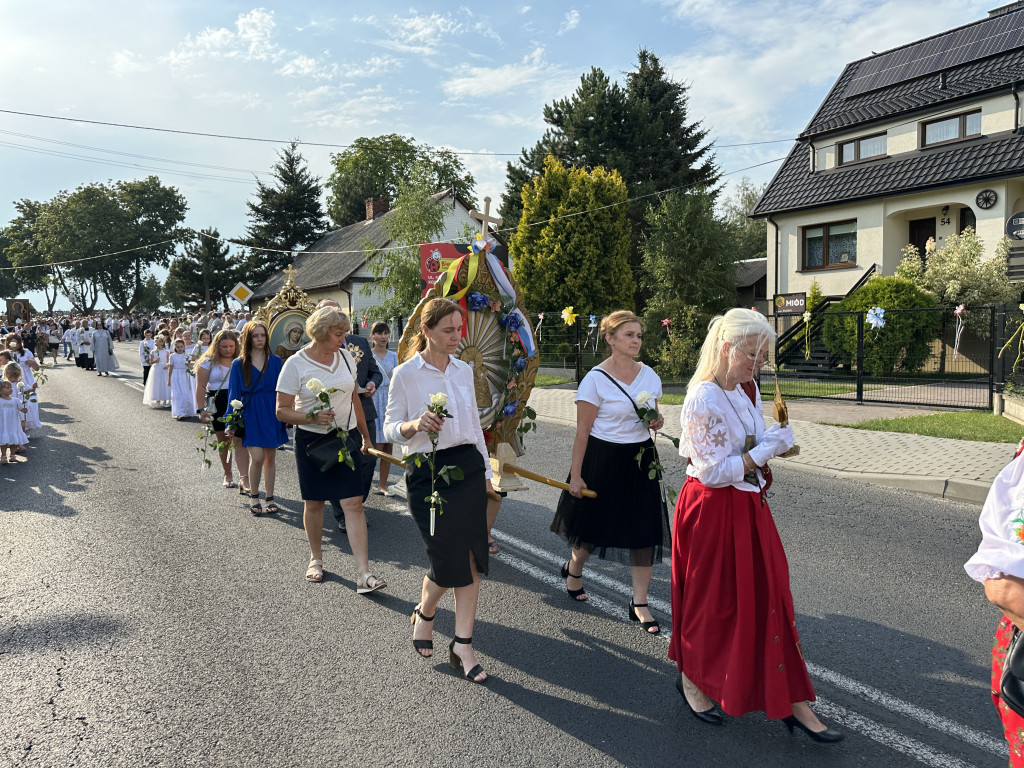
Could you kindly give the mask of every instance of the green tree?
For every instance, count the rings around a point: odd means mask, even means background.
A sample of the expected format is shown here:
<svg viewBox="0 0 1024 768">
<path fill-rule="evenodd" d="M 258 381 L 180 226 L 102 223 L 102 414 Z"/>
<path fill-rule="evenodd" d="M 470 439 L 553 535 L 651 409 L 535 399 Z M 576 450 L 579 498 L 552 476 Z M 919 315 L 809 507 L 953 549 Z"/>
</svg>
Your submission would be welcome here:
<svg viewBox="0 0 1024 768">
<path fill-rule="evenodd" d="M 896 371 L 913 372 L 920 370 L 931 356 L 931 342 L 939 336 L 942 325 L 941 312 L 917 312 L 899 313 L 891 310 L 936 308 L 937 302 L 933 295 L 921 289 L 909 280 L 896 276 L 873 278 L 826 312 L 823 330 L 823 341 L 830 352 L 840 355 L 847 366 L 855 365 L 857 353 L 857 315 L 848 313 L 866 312 L 873 307 L 885 308 L 884 327 L 873 329 L 865 323 L 863 340 L 865 373 L 872 376 L 890 376 Z"/>
<path fill-rule="evenodd" d="M 376 279 L 361 288 L 363 295 L 376 296 L 379 302 L 368 309 L 369 314 L 382 317 L 410 317 L 421 297 L 421 284 L 419 244 L 433 241 L 444 230 L 445 204 L 435 197 L 433 170 L 427 161 L 421 161 L 413 165 L 399 182 L 395 205 L 380 222 L 390 241 L 387 250 L 379 249 L 367 239 L 362 242 L 368 266 Z"/>
<path fill-rule="evenodd" d="M 163 301 L 176 308 L 182 308 L 189 303 L 201 304 L 209 309 L 219 305 L 226 309 L 228 293 L 237 281 L 237 276 L 231 259 L 229 246 L 219 240 L 220 236 L 217 228 L 206 228 L 194 239 L 186 241 L 183 254 L 172 261 L 163 288 Z"/>
<path fill-rule="evenodd" d="M 518 228 L 511 240 L 510 249 L 514 255 L 514 274 L 532 311 L 557 311 L 570 304 L 580 313 L 604 314 L 619 309 L 633 309 L 635 282 L 628 263 L 630 228 L 626 212 L 627 191 L 619 173 L 598 167 L 590 172 L 581 168 L 569 168 L 553 157 L 548 157 L 542 174 L 527 184 L 523 191 L 524 210 Z M 591 211 L 587 216 L 568 216 L 581 210 Z M 546 222 L 538 226 L 530 226 L 530 222 Z"/>
<path fill-rule="evenodd" d="M 947 237 L 943 247 L 934 251 L 923 261 L 917 247 L 910 245 L 903 250 L 904 257 L 896 271 L 896 275 L 907 279 L 936 297 L 941 306 L 967 305 L 965 323 L 976 333 L 987 334 L 989 329 L 988 313 L 970 313 L 972 307 L 1018 302 L 1021 294 L 1019 287 L 1010 282 L 1007 276 L 1007 258 L 1010 246 L 1010 239 L 1004 236 L 997 245 L 993 259 L 982 261 L 984 244 L 972 227 L 968 227 L 960 234 Z"/>
<path fill-rule="evenodd" d="M 424 167 L 429 178 L 428 187 L 434 191 L 452 188 L 469 203 L 475 204 L 474 190 L 475 181 L 458 156 L 448 149 L 435 148 L 395 134 L 358 138 L 346 150 L 331 155 L 333 170 L 325 186 L 328 190 L 327 211 L 334 226 L 339 228 L 364 219 L 366 199 L 373 197 L 386 198 L 396 204 L 402 183 L 417 165 Z"/>
<path fill-rule="evenodd" d="M 643 196 L 669 189 L 698 187 L 713 188 L 719 177 L 707 140 L 707 132 L 699 122 L 688 122 L 688 86 L 669 79 L 656 55 L 641 48 L 636 68 L 625 75 L 625 87 L 611 81 L 599 67 L 581 77 L 580 85 L 571 96 L 544 106 L 543 117 L 549 127 L 532 150 L 524 150 L 517 162 L 508 163 L 506 186 L 500 209 L 507 221 L 520 221 L 524 210 L 523 191 L 526 184 L 542 172 L 546 156 L 550 153 L 566 164 L 587 169 L 599 166 L 619 171 L 633 202 L 629 205 L 628 214 L 632 229 L 629 262 L 635 272 L 640 263 L 639 243 L 646 226 L 645 211 L 650 201 Z"/>
<path fill-rule="evenodd" d="M 8 249 L 11 243 L 5 228 L 0 233 L 0 298 L 12 298 L 18 295 L 22 290 L 21 283 L 17 277 L 12 263 L 8 255 Z"/>
<path fill-rule="evenodd" d="M 147 278 L 138 294 L 137 301 L 131 311 L 134 312 L 155 313 L 160 309 L 161 305 L 162 288 L 159 282 L 154 275 L 150 274 Z"/>
<path fill-rule="evenodd" d="M 76 308 L 86 312 L 94 311 L 101 291 L 118 313 L 129 312 L 153 266 L 166 266 L 184 232 L 181 226 L 188 204 L 175 188 L 163 186 L 156 176 L 144 179 L 107 185 L 97 183 L 81 186 L 72 193 L 63 191 L 41 208 L 36 223 L 36 241 L 52 267 L 55 281 Z"/>
<path fill-rule="evenodd" d="M 737 296 L 734 278 L 734 233 L 727 223 L 714 214 L 714 195 L 704 188 L 689 192 L 670 193 L 647 211 L 647 232 L 641 243 L 642 260 L 639 280 L 642 294 L 646 297 L 645 317 L 648 330 L 645 340 L 649 355 L 658 362 L 661 375 L 679 381 L 692 372 L 710 320 L 713 316 L 735 305 Z M 661 323 L 669 318 L 671 333 Z"/>
<path fill-rule="evenodd" d="M 22 290 L 43 290 L 46 297 L 48 312 L 52 312 L 53 307 L 59 294 L 53 282 L 52 269 L 46 265 L 46 259 L 36 239 L 36 223 L 43 204 L 25 198 L 14 203 L 18 214 L 3 231 L 4 243 L 2 247 L 6 264 L 16 268 L 14 272 L 5 272 L 0 278 L 6 277 L 7 285 L 15 288 L 8 296 Z"/>
<path fill-rule="evenodd" d="M 735 243 L 735 260 L 762 258 L 767 257 L 767 219 L 750 219 L 749 215 L 765 190 L 767 182 L 757 186 L 745 175 L 722 202 L 723 217 L 733 232 Z"/>
<path fill-rule="evenodd" d="M 249 222 L 245 243 L 249 247 L 241 261 L 240 274 L 247 283 L 256 286 L 286 267 L 293 259 L 292 252 L 309 246 L 326 231 L 327 226 L 321 201 L 322 191 L 319 178 L 312 175 L 298 148 L 297 142 L 293 142 L 278 154 L 279 159 L 272 169 L 273 182 L 269 185 L 257 179 L 256 201 L 247 201 Z"/>
</svg>

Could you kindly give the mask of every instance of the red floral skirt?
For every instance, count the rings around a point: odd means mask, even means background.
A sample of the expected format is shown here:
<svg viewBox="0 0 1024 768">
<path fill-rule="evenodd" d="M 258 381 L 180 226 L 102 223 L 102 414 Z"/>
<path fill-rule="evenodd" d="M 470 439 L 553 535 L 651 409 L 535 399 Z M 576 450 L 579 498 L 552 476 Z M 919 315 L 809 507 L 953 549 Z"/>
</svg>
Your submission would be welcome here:
<svg viewBox="0 0 1024 768">
<path fill-rule="evenodd" d="M 1024 768 L 1024 719 L 1008 707 L 1002 700 L 999 694 L 1001 678 L 1009 645 L 1013 636 L 1013 623 L 1004 615 L 998 626 L 995 634 L 992 653 L 991 693 L 993 701 L 1002 722 L 1005 737 L 1009 747 L 1011 768 Z"/>
<path fill-rule="evenodd" d="M 770 511 L 757 492 L 746 492 L 731 487 L 711 489 L 690 476 L 684 484 L 676 503 L 672 556 L 672 636 L 668 652 L 681 671 L 728 714 L 737 717 L 752 711 L 764 711 L 768 717 L 777 719 L 792 715 L 792 703 L 816 699 L 800 648 L 790 587 L 787 559 Z"/>
</svg>

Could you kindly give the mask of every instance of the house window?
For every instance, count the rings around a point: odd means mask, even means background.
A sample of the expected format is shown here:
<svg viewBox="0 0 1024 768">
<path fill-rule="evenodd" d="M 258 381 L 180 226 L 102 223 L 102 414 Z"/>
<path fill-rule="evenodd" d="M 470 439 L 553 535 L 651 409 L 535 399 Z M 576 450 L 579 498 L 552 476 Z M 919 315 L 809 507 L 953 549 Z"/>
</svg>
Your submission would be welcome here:
<svg viewBox="0 0 1024 768">
<path fill-rule="evenodd" d="M 803 270 L 811 270 L 852 267 L 856 265 L 856 253 L 857 241 L 856 220 L 826 224 L 803 229 Z"/>
<path fill-rule="evenodd" d="M 968 226 L 976 231 L 977 229 L 976 215 L 970 207 L 964 207 L 960 209 L 959 220 L 958 234 L 962 234 Z"/>
<path fill-rule="evenodd" d="M 981 110 L 970 112 L 939 119 L 921 124 L 921 147 L 926 147 L 943 144 L 981 135 Z"/>
<path fill-rule="evenodd" d="M 875 135 L 840 143 L 838 147 L 838 164 L 842 165 L 885 156 L 887 150 L 885 133 Z"/>
</svg>

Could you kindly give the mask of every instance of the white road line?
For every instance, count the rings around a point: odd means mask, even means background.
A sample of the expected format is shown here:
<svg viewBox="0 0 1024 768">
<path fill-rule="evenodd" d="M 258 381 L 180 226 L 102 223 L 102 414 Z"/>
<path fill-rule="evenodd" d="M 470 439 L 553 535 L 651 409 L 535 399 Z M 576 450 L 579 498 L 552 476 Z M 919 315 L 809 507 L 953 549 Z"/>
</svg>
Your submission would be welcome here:
<svg viewBox="0 0 1024 768">
<path fill-rule="evenodd" d="M 807 661 L 807 668 L 811 675 L 826 681 L 843 690 L 873 702 L 885 708 L 918 721 L 933 729 L 953 735 L 970 744 L 1001 757 L 1008 757 L 1008 747 L 1005 741 L 994 739 L 934 713 L 901 700 L 882 691 Z"/>
<path fill-rule="evenodd" d="M 934 768 L 972 768 L 971 764 L 960 759 L 935 750 L 928 746 L 893 729 L 875 722 L 843 707 L 822 699 L 818 698 L 815 704 L 815 710 L 831 719 L 842 723 L 884 746 L 898 751 Z"/>
<path fill-rule="evenodd" d="M 810 675 L 891 711 L 915 720 L 931 728 L 956 737 L 973 746 L 1001 757 L 1008 757 L 1008 746 L 1003 742 L 950 720 L 926 709 L 916 706 L 826 668 L 807 662 Z M 956 758 L 935 751 L 923 744 L 830 702 L 827 706 L 840 714 L 843 722 L 879 742 L 912 756 L 929 765 L 957 767 L 969 765 Z M 549 585 L 560 591 L 564 591 L 564 582 L 557 573 L 565 558 L 496 529 L 491 529 L 492 536 L 499 541 L 552 566 L 550 570 L 545 570 L 506 553 L 496 555 L 500 561 Z M 631 587 L 598 573 L 588 572 L 586 582 L 597 584 L 612 592 L 631 598 Z M 624 607 L 590 593 L 586 602 L 596 608 L 617 618 L 622 618 Z M 670 615 L 670 604 L 666 601 L 648 597 L 651 608 Z M 669 633 L 663 628 L 661 635 L 667 639 Z M 877 734 L 885 734 L 886 742 Z M 819 697 L 818 704 L 824 703 Z"/>
</svg>

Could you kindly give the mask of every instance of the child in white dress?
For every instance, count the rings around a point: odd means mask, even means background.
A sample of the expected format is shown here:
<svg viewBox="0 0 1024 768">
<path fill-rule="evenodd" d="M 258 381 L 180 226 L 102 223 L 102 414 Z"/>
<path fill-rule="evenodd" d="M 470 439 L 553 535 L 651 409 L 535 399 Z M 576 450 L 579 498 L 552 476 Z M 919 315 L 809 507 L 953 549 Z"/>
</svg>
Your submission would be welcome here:
<svg viewBox="0 0 1024 768">
<path fill-rule="evenodd" d="M 15 451 L 17 447 L 27 441 L 27 437 L 21 427 L 22 414 L 20 404 L 13 398 L 13 385 L 5 380 L 0 380 L 0 464 L 18 463 L 15 457 Z"/>
<path fill-rule="evenodd" d="M 171 400 L 171 392 L 167 377 L 168 353 L 163 335 L 158 335 L 155 340 L 156 347 L 153 354 L 151 374 L 147 380 L 144 392 L 143 403 L 152 406 L 164 406 Z"/>
<path fill-rule="evenodd" d="M 195 390 L 194 379 L 189 375 L 185 350 L 185 343 L 179 338 L 174 345 L 174 352 L 169 356 L 168 363 L 167 380 L 171 393 L 171 415 L 176 421 L 195 413 Z"/>
<path fill-rule="evenodd" d="M 27 385 L 23 378 L 23 368 L 16 363 L 12 362 L 3 367 L 1 378 L 11 383 L 13 387 L 13 398 L 20 403 L 21 407 L 25 410 L 23 429 L 27 430 L 40 428 L 42 426 L 39 416 L 38 404 L 34 390 Z"/>
</svg>

